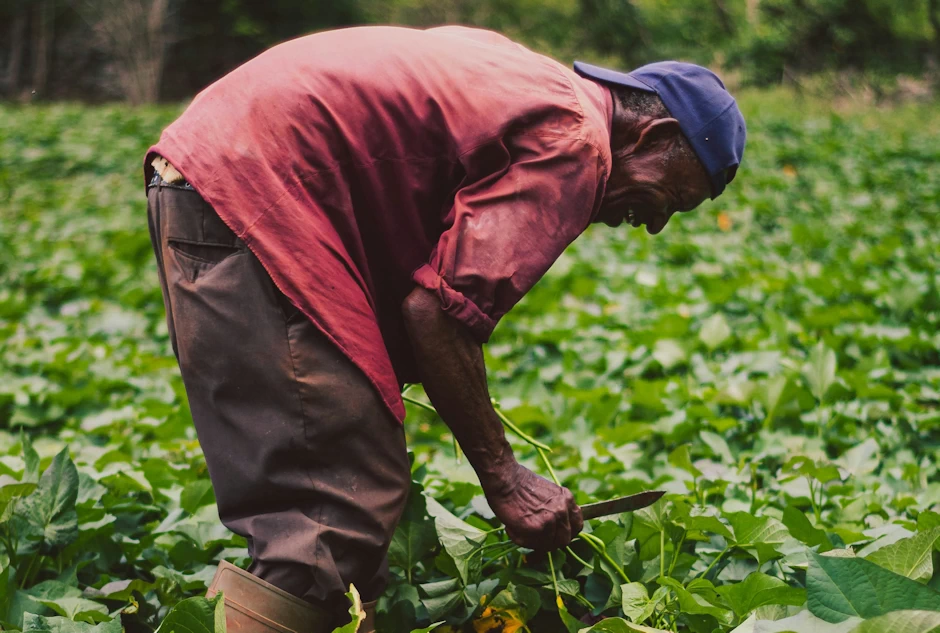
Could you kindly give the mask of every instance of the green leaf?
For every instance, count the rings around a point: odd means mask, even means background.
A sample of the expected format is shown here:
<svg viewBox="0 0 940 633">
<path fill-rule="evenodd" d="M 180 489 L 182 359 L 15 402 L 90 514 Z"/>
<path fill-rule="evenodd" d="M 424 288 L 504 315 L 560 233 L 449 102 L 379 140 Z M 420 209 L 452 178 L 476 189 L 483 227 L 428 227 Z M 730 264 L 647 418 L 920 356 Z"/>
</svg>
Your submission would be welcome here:
<svg viewBox="0 0 940 633">
<path fill-rule="evenodd" d="M 905 611 L 897 611 L 865 621 L 850 633 L 940 633 L 940 612 L 932 611 L 925 611 L 907 610 Z"/>
<path fill-rule="evenodd" d="M 425 497 L 422 493 L 423 488 L 418 484 L 412 484 L 406 508 L 393 536 L 388 552 L 389 563 L 404 570 L 407 577 L 411 578 L 412 572 L 419 561 L 427 557 L 437 543 L 437 535 L 435 529 L 435 523 L 428 516 Z"/>
<path fill-rule="evenodd" d="M 37 487 L 37 483 L 25 483 L 17 482 L 3 484 L 4 479 L 8 476 L 4 475 L 0 477 L 0 484 L 4 485 L 0 488 L 0 525 L 12 516 L 12 512 L 8 512 L 8 509 L 12 511 L 16 505 L 12 500 L 28 496 L 34 492 Z"/>
<path fill-rule="evenodd" d="M 637 582 L 621 584 L 621 591 L 622 609 L 625 615 L 631 619 L 634 623 L 642 623 L 649 616 L 645 613 L 650 601 L 649 593 L 645 585 Z"/>
<path fill-rule="evenodd" d="M 760 397 L 765 409 L 766 420 L 769 422 L 773 420 L 782 397 L 788 383 L 787 377 L 782 375 L 777 375 L 767 380 L 763 386 L 759 393 Z"/>
<path fill-rule="evenodd" d="M 818 402 L 822 402 L 829 389 L 835 381 L 837 362 L 835 353 L 820 340 L 810 353 L 808 359 L 803 368 L 803 375 L 811 392 Z"/>
<path fill-rule="evenodd" d="M 791 506 L 787 506 L 784 510 L 782 519 L 783 523 L 787 528 L 791 536 L 811 547 L 819 547 L 819 551 L 822 552 L 833 549 L 824 531 L 813 526 L 809 519 L 805 513 Z"/>
<path fill-rule="evenodd" d="M 705 596 L 710 592 L 704 591 L 692 591 L 673 578 L 666 577 L 656 579 L 659 584 L 672 590 L 677 596 L 681 610 L 685 613 L 695 615 L 709 615 L 724 623 L 729 624 L 733 618 L 731 612 L 723 606 L 716 605 Z"/>
<path fill-rule="evenodd" d="M 933 563 L 932 554 L 934 546 L 940 537 L 940 526 L 926 532 L 921 532 L 909 538 L 902 539 L 872 553 L 866 559 L 884 568 L 917 581 L 925 583 L 933 576 Z"/>
<path fill-rule="evenodd" d="M 753 615 L 748 620 L 732 631 L 732 633 L 853 633 L 853 629 L 862 621 L 857 618 L 852 618 L 840 623 L 831 623 L 821 620 L 808 611 L 803 611 L 793 616 L 774 621 L 760 620 Z M 878 633 L 888 633 L 886 630 Z"/>
<path fill-rule="evenodd" d="M 688 445 L 682 445 L 673 450 L 668 457 L 668 463 L 689 473 L 696 478 L 700 477 L 702 473 L 699 469 L 694 466 L 691 460 L 690 453 Z"/>
<path fill-rule="evenodd" d="M 732 528 L 734 535 L 733 545 L 752 552 L 761 564 L 779 556 L 781 546 L 789 535 L 785 526 L 775 519 L 765 516 L 757 516 L 744 512 L 736 512 L 727 516 Z"/>
<path fill-rule="evenodd" d="M 880 464 L 880 448 L 876 440 L 869 438 L 862 443 L 846 452 L 841 458 L 837 460 L 838 464 L 847 470 L 851 476 L 856 477 L 874 472 Z"/>
<path fill-rule="evenodd" d="M 44 472 L 34 493 L 24 499 L 17 513 L 24 517 L 29 528 L 28 539 L 39 540 L 44 552 L 70 544 L 78 537 L 77 515 L 75 509 L 78 487 L 78 473 L 70 458 L 67 447 L 56 455 L 48 469 Z"/>
<path fill-rule="evenodd" d="M 25 467 L 23 474 L 19 481 L 25 483 L 38 483 L 40 476 L 40 457 L 34 448 L 28 435 L 23 430 L 21 433 L 21 440 L 23 456 Z"/>
<path fill-rule="evenodd" d="M 758 572 L 753 572 L 742 582 L 717 588 L 718 593 L 727 601 L 738 617 L 744 617 L 758 607 L 769 604 L 800 606 L 806 602 L 806 590 L 791 587 L 781 580 Z"/>
<path fill-rule="evenodd" d="M 703 442 L 707 445 L 723 464 L 728 465 L 734 464 L 735 460 L 727 442 L 720 435 L 707 431 L 701 431 L 700 436 Z"/>
<path fill-rule="evenodd" d="M 851 617 L 872 618 L 896 610 L 921 610 L 940 611 L 940 593 L 905 577 L 885 569 L 869 561 L 858 558 L 838 558 L 811 553 L 810 563 L 807 574 L 808 607 L 813 614 L 829 622 L 841 622 Z"/>
<path fill-rule="evenodd" d="M 471 556 L 485 541 L 487 534 L 459 519 L 431 497 L 426 496 L 427 512 L 433 517 L 438 538 L 441 544 L 454 561 L 461 579 L 465 584 L 469 584 L 479 565 L 479 556 Z"/>
<path fill-rule="evenodd" d="M 444 624 L 445 622 L 441 621 L 431 624 L 430 626 L 418 629 L 414 629 L 409 633 L 429 633 L 433 630 Z"/>
<path fill-rule="evenodd" d="M 345 595 L 350 602 L 350 606 L 348 611 L 350 618 L 350 622 L 340 627 L 334 629 L 332 633 L 356 633 L 364 620 L 366 615 L 362 607 L 361 599 L 358 590 L 350 583 L 349 590 Z"/>
<path fill-rule="evenodd" d="M 155 633 L 226 633 L 223 594 L 220 592 L 210 599 L 203 597 L 194 597 L 183 600 L 171 609 Z"/>
<path fill-rule="evenodd" d="M 123 633 L 120 617 L 98 624 L 90 624 L 86 622 L 77 622 L 64 617 L 45 617 L 28 613 L 24 615 L 23 633 Z"/>
<path fill-rule="evenodd" d="M 638 510 L 634 513 L 634 519 L 646 524 L 656 531 L 661 531 L 666 528 L 667 516 L 667 507 L 668 503 L 664 497 L 649 507 Z"/>
<path fill-rule="evenodd" d="M 657 629 L 628 622 L 620 618 L 607 618 L 588 628 L 583 628 L 577 633 L 670 633 L 661 629 Z"/>
<path fill-rule="evenodd" d="M 571 615 L 567 609 L 561 596 L 556 596 L 556 605 L 558 609 L 559 616 L 568 633 L 579 633 L 583 628 L 582 623 L 578 619 Z"/>
<path fill-rule="evenodd" d="M 180 496 L 180 506 L 185 510 L 191 514 L 195 514 L 200 507 L 214 503 L 215 499 L 211 482 L 207 479 L 201 479 L 188 484 L 183 490 Z"/>
<path fill-rule="evenodd" d="M 722 313 L 715 313 L 704 322 L 699 333 L 699 337 L 709 350 L 712 351 L 719 347 L 722 343 L 730 337 L 732 333 L 731 329 Z"/>
</svg>

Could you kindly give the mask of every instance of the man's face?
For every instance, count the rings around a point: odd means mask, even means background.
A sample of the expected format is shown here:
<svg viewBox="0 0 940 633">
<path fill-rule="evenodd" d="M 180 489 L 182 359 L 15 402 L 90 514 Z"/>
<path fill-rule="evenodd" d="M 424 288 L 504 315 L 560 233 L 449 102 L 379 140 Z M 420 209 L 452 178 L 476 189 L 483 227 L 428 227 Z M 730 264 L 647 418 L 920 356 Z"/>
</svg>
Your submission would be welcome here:
<svg viewBox="0 0 940 633">
<path fill-rule="evenodd" d="M 678 136 L 661 136 L 652 142 L 639 143 L 634 147 L 614 153 L 612 169 L 603 201 L 596 220 L 614 227 L 626 222 L 635 227 L 645 225 L 648 233 L 654 235 L 660 233 L 676 211 L 692 211 L 711 195 L 711 187 L 706 172 L 692 152 L 680 152 Z"/>
</svg>

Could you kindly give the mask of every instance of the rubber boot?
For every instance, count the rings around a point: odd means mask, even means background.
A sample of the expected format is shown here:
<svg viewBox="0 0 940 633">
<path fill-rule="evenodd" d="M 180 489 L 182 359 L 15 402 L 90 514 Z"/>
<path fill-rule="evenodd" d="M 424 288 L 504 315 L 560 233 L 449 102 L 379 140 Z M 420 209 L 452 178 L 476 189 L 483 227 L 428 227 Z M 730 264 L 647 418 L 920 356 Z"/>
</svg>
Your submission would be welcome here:
<svg viewBox="0 0 940 633">
<path fill-rule="evenodd" d="M 362 604 L 362 608 L 366 615 L 357 632 L 358 633 L 375 633 L 375 617 L 376 619 L 375 610 L 377 601 L 367 602 Z"/>
<path fill-rule="evenodd" d="M 329 616 L 326 611 L 288 593 L 238 567 L 222 561 L 207 592 L 207 597 L 212 597 L 221 591 L 224 596 L 227 633 L 330 633 L 332 629 Z"/>
</svg>

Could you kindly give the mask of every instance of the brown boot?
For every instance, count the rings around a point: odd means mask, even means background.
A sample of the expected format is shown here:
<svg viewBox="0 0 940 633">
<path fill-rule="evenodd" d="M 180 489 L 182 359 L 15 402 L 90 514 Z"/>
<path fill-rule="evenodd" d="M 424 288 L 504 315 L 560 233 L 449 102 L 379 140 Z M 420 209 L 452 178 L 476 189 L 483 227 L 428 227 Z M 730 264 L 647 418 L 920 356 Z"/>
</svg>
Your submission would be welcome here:
<svg viewBox="0 0 940 633">
<path fill-rule="evenodd" d="M 375 610 L 377 601 L 367 602 L 362 604 L 362 608 L 366 615 L 357 632 L 358 633 L 375 633 Z"/>
<path fill-rule="evenodd" d="M 212 597 L 221 591 L 224 595 L 227 633 L 328 633 L 332 630 L 329 617 L 326 611 L 298 598 L 235 566 L 224 561 L 219 564 L 217 572 L 207 592 L 207 597 Z"/>
</svg>

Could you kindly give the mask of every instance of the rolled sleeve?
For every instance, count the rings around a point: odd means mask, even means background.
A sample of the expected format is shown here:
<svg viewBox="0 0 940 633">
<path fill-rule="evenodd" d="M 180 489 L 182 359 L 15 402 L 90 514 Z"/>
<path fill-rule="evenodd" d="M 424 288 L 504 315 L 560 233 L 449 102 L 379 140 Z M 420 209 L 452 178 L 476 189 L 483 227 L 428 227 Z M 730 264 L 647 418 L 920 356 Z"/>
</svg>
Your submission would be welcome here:
<svg viewBox="0 0 940 633">
<path fill-rule="evenodd" d="M 490 337 L 495 327 L 497 322 L 484 313 L 475 303 L 460 292 L 451 287 L 442 276 L 433 269 L 430 264 L 425 264 L 417 269 L 413 274 L 413 278 L 416 284 L 436 294 L 445 312 L 465 325 L 469 329 L 476 340 L 481 343 L 485 343 Z"/>
<path fill-rule="evenodd" d="M 504 165 L 495 173 L 459 190 L 447 219 L 449 224 L 431 254 L 429 262 L 416 269 L 412 276 L 416 284 L 436 294 L 445 312 L 465 325 L 479 343 L 486 343 L 501 318 L 528 292 L 576 237 L 582 233 L 596 214 L 606 183 L 607 170 L 599 151 L 582 141 L 556 137 L 524 136 L 504 145 Z"/>
</svg>

